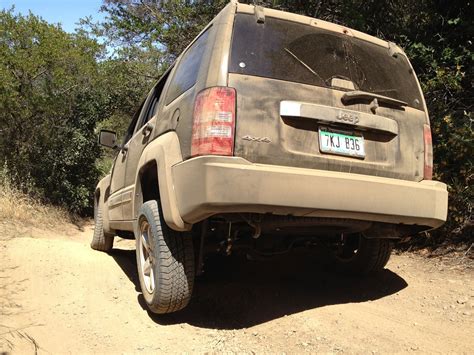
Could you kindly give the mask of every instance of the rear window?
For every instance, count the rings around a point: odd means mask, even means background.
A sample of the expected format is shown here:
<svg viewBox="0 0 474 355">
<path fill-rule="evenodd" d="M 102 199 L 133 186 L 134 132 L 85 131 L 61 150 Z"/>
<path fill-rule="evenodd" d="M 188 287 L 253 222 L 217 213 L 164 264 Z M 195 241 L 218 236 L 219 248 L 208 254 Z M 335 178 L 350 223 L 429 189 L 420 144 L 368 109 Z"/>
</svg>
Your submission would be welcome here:
<svg viewBox="0 0 474 355">
<path fill-rule="evenodd" d="M 333 77 L 352 81 L 356 89 L 390 97 L 407 102 L 411 107 L 422 109 L 421 96 L 414 74 L 406 58 L 401 55 L 395 57 L 391 56 L 388 49 L 356 38 L 307 25 L 266 17 L 264 24 L 257 24 L 255 16 L 246 14 L 236 14 L 229 72 L 258 76 L 330 88 Z"/>
</svg>

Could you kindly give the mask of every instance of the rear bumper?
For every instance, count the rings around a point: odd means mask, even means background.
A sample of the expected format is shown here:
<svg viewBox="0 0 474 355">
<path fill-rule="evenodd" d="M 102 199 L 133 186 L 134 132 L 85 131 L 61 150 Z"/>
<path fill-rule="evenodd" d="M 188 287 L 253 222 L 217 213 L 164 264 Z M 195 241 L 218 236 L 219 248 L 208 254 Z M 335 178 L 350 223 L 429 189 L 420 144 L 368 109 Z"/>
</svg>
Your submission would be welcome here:
<svg viewBox="0 0 474 355">
<path fill-rule="evenodd" d="M 203 156 L 182 162 L 172 167 L 173 182 L 179 213 L 184 221 L 192 224 L 218 213 L 250 212 L 313 217 L 323 217 L 346 218 L 397 224 L 420 225 L 435 229 L 445 222 L 447 215 L 448 195 L 446 185 L 435 181 L 427 181 L 415 182 L 356 174 L 268 165 L 254 164 L 237 157 L 223 157 Z"/>
</svg>

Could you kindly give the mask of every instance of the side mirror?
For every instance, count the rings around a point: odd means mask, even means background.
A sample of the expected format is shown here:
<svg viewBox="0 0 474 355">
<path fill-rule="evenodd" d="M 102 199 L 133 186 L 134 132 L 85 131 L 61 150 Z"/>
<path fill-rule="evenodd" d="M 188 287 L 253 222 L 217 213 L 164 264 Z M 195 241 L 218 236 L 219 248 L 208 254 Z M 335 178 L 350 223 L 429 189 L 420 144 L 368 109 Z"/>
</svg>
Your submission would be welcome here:
<svg viewBox="0 0 474 355">
<path fill-rule="evenodd" d="M 113 149 L 117 148 L 117 142 L 116 144 L 117 138 L 116 133 L 112 131 L 106 130 L 101 130 L 99 134 L 99 144 Z"/>
</svg>

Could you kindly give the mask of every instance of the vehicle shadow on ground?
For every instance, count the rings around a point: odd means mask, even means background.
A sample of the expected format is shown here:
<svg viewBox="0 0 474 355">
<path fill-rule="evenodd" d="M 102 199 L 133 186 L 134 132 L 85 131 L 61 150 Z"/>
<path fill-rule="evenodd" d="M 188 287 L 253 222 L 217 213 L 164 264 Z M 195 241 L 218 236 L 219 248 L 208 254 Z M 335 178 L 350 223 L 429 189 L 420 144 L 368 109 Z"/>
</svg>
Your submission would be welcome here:
<svg viewBox="0 0 474 355">
<path fill-rule="evenodd" d="M 307 310 L 330 305 L 371 301 L 393 294 L 407 287 L 407 282 L 395 273 L 387 269 L 376 275 L 361 279 L 344 276 L 327 271 L 316 255 L 306 252 L 300 252 L 262 261 L 247 261 L 244 257 L 221 258 L 213 258 L 207 262 L 205 276 L 196 281 L 192 300 L 185 310 L 173 314 L 157 315 L 149 312 L 150 317 L 157 323 L 163 325 L 185 323 L 204 328 L 221 329 L 242 329 L 263 323 L 271 320 Z M 134 250 L 118 250 L 113 251 L 112 255 L 118 264 L 134 285 L 137 292 L 140 291 Z M 141 307 L 146 310 L 146 304 L 140 292 L 137 299 Z"/>
</svg>

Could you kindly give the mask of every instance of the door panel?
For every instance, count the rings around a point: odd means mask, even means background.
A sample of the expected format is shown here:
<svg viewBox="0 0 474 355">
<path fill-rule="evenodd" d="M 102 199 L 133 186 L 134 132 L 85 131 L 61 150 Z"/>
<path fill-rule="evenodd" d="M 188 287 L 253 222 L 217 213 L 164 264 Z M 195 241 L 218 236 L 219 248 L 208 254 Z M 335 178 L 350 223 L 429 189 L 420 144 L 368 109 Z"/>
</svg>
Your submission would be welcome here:
<svg viewBox="0 0 474 355">
<path fill-rule="evenodd" d="M 126 165 L 123 178 L 125 187 L 122 196 L 122 208 L 124 220 L 131 220 L 134 218 L 133 213 L 133 190 L 135 186 L 135 179 L 137 175 L 138 162 L 145 147 L 153 137 L 158 118 L 156 114 L 163 105 L 162 94 L 164 91 L 167 80 L 172 69 L 171 67 L 162 77 L 152 90 L 147 98 L 142 110 L 137 126 L 133 135 L 128 143 L 128 150 L 126 160 Z"/>
<path fill-rule="evenodd" d="M 129 151 L 129 143 L 135 129 L 145 102 L 144 100 L 133 117 L 123 141 L 124 143 L 122 149 L 117 154 L 114 161 L 111 177 L 111 195 L 108 202 L 108 216 L 110 221 L 121 221 L 124 219 L 123 214 L 123 198 L 125 183 L 125 178 L 127 158 Z"/>
<path fill-rule="evenodd" d="M 143 150 L 149 142 L 152 132 L 148 132 L 145 136 L 145 126 L 142 126 L 133 136 L 129 143 L 129 153 L 127 157 L 127 162 L 126 169 L 124 173 L 124 182 L 126 186 L 124 190 L 122 203 L 123 209 L 123 216 L 124 220 L 133 220 L 133 190 L 135 186 L 135 179 L 138 172 L 137 171 L 138 163 Z M 154 126 L 156 118 L 149 121 L 148 124 Z"/>
<path fill-rule="evenodd" d="M 111 195 L 108 200 L 108 206 L 109 220 L 111 221 L 118 220 L 122 220 L 123 216 L 122 207 L 122 190 L 120 190 L 113 194 Z"/>
<path fill-rule="evenodd" d="M 114 162 L 111 178 L 111 195 L 108 201 L 108 206 L 109 220 L 122 220 L 123 216 L 122 205 L 122 192 L 124 185 L 125 181 L 124 177 L 126 166 L 126 151 L 121 150 L 117 155 Z"/>
</svg>

